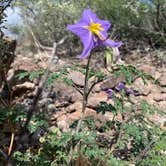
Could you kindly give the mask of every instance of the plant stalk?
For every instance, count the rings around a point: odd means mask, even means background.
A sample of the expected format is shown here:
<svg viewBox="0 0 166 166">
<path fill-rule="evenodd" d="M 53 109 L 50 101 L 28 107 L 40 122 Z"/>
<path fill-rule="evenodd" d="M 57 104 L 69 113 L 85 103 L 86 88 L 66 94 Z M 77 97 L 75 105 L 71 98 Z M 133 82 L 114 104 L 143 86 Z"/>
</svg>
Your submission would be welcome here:
<svg viewBox="0 0 166 166">
<path fill-rule="evenodd" d="M 88 61 L 86 67 L 85 79 L 84 84 L 83 96 L 82 107 L 81 116 L 78 122 L 76 129 L 76 133 L 78 133 L 81 127 L 81 126 L 84 116 L 87 104 L 88 94 L 88 84 L 89 70 L 90 63 L 92 55 L 92 52 L 88 58 Z"/>
</svg>

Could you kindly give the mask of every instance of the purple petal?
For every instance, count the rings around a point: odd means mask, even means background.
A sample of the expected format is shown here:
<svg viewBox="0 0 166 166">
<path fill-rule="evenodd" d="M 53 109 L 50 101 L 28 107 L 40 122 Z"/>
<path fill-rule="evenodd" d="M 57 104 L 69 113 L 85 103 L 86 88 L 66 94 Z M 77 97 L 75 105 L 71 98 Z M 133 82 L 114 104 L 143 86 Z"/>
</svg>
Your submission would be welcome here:
<svg viewBox="0 0 166 166">
<path fill-rule="evenodd" d="M 109 99 L 113 98 L 114 95 L 113 91 L 114 92 L 112 89 L 108 89 L 105 91 L 108 95 L 108 99 Z"/>
<path fill-rule="evenodd" d="M 122 44 L 122 42 L 115 42 L 109 39 L 106 40 L 101 43 L 105 46 L 108 46 L 113 48 L 117 47 L 120 47 Z"/>
<path fill-rule="evenodd" d="M 84 23 L 77 23 L 73 25 L 68 25 L 66 29 L 71 31 L 73 33 L 79 37 L 84 35 L 84 34 L 88 33 L 88 30 L 85 28 L 83 27 L 87 25 Z"/>
<path fill-rule="evenodd" d="M 91 22 L 97 23 L 101 25 L 101 29 L 102 27 L 103 29 L 104 30 L 100 31 L 100 35 L 103 39 L 103 40 L 107 38 L 107 32 L 110 27 L 110 25 L 109 21 L 105 20 L 101 20 L 97 18 L 96 14 L 95 14 L 89 9 L 85 9 L 82 14 L 82 17 L 79 21 L 79 23 L 86 23 L 87 26 L 90 25 Z"/>
<path fill-rule="evenodd" d="M 105 92 L 108 94 L 113 94 L 113 90 L 111 89 L 107 89 Z"/>
<path fill-rule="evenodd" d="M 97 23 L 98 23 L 102 26 L 99 26 L 104 29 L 98 32 L 100 32 L 100 35 L 104 41 L 105 40 L 107 39 L 107 32 L 111 25 L 110 25 L 109 21 L 103 20 L 99 20 L 98 18 Z"/>
<path fill-rule="evenodd" d="M 107 32 L 110 27 L 111 26 L 109 21 L 105 20 L 96 19 L 98 20 L 96 22 L 100 24 L 101 25 L 101 29 L 102 28 Z"/>
<path fill-rule="evenodd" d="M 94 47 L 94 41 L 93 36 L 85 27 L 84 29 L 85 24 L 81 23 L 78 23 L 74 25 L 68 25 L 67 28 L 69 30 L 75 34 L 79 37 L 82 43 L 84 48 L 82 54 L 77 57 L 81 58 L 85 58 L 89 56 L 88 55 L 90 54 L 90 52 Z"/>
<path fill-rule="evenodd" d="M 127 90 L 126 88 L 126 95 L 134 94 L 134 91 L 132 89 L 128 88 Z"/>
<path fill-rule="evenodd" d="M 115 90 L 120 91 L 124 88 L 124 83 L 123 82 L 119 82 L 117 86 L 116 85 Z"/>
<path fill-rule="evenodd" d="M 91 25 L 89 24 L 93 21 L 94 22 L 97 18 L 96 14 L 94 13 L 89 9 L 85 9 L 82 14 L 82 16 L 80 20 L 78 21 L 80 22 L 84 22 L 88 25 Z"/>
<path fill-rule="evenodd" d="M 93 39 L 93 35 L 89 32 L 85 34 L 84 35 L 84 36 L 79 37 L 81 38 L 81 42 L 82 42 L 84 47 L 83 51 L 81 55 L 78 55 L 78 58 L 87 58 L 89 55 L 91 51 L 94 47 L 95 45 Z"/>
</svg>

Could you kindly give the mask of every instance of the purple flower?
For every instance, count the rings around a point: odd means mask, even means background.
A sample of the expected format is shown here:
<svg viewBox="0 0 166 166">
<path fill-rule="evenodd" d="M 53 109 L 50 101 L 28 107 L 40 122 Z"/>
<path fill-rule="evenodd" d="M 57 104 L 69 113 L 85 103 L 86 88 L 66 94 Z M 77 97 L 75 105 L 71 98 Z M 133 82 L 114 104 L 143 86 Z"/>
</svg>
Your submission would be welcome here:
<svg viewBox="0 0 166 166">
<path fill-rule="evenodd" d="M 108 99 L 112 98 L 114 94 L 113 95 L 114 91 L 112 89 L 108 89 L 105 91 L 108 95 Z"/>
<path fill-rule="evenodd" d="M 126 88 L 126 95 L 134 94 L 134 91 L 132 89 L 128 88 L 127 90 Z"/>
<path fill-rule="evenodd" d="M 67 28 L 69 30 L 73 33 L 79 37 L 84 47 L 82 54 L 77 57 L 82 58 L 87 58 L 89 55 L 92 49 L 96 47 L 97 46 L 108 46 L 113 48 L 117 48 L 120 47 L 122 44 L 122 42 L 115 42 L 107 38 L 107 32 L 110 27 L 110 25 L 109 21 L 103 20 L 98 19 L 96 15 L 89 9 L 85 9 L 82 14 L 82 16 L 78 22 L 76 24 L 72 25 L 68 25 Z M 116 54 L 117 54 L 117 49 L 116 50 Z M 115 50 L 113 50 L 114 51 L 115 53 Z"/>
<path fill-rule="evenodd" d="M 125 86 L 123 82 L 119 82 L 117 86 L 116 85 L 115 90 L 119 91 L 118 92 L 122 90 L 124 87 Z"/>
</svg>

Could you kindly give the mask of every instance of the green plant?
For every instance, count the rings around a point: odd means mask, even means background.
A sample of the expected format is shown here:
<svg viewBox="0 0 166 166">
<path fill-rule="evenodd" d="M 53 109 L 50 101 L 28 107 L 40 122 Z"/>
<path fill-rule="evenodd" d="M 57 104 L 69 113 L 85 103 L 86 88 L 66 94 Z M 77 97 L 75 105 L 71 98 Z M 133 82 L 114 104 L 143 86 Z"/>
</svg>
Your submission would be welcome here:
<svg viewBox="0 0 166 166">
<path fill-rule="evenodd" d="M 117 65 L 118 67 L 117 71 L 114 72 L 115 76 L 117 76 L 124 75 L 125 79 L 125 82 L 130 85 L 133 83 L 136 78 L 140 77 L 144 82 L 145 84 L 146 82 L 146 80 L 151 80 L 157 83 L 157 80 L 154 79 L 153 76 L 150 75 L 137 69 L 137 68 L 131 65 Z"/>
</svg>

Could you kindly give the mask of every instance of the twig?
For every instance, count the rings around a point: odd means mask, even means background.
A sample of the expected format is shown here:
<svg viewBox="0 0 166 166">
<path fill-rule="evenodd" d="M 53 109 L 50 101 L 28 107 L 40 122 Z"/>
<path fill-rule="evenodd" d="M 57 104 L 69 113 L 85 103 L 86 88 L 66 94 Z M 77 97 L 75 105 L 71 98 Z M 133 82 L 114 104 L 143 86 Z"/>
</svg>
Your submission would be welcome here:
<svg viewBox="0 0 166 166">
<path fill-rule="evenodd" d="M 13 0 L 8 0 L 8 2 L 5 6 L 4 8 L 2 5 L 2 8 L 0 12 L 0 14 L 4 12 L 5 9 L 6 11 L 6 8 L 10 6 L 10 5 Z"/>
<path fill-rule="evenodd" d="M 136 161 L 139 162 L 141 161 L 144 156 L 145 156 L 148 151 L 152 146 L 155 142 L 154 140 L 151 140 L 148 144 L 142 152 L 141 150 L 141 153 L 136 157 Z"/>
<path fill-rule="evenodd" d="M 10 144 L 8 152 L 8 156 L 10 156 L 12 149 L 14 141 L 14 135 L 15 137 L 14 129 L 12 129 L 11 138 Z"/>
<path fill-rule="evenodd" d="M 43 77 L 41 81 L 37 90 L 36 95 L 33 101 L 33 103 L 27 115 L 27 119 L 24 126 L 24 129 L 27 128 L 28 125 L 32 117 L 33 113 L 36 109 L 37 104 L 42 93 L 45 87 L 46 83 L 48 77 L 50 72 L 50 68 L 52 65 L 53 60 L 55 55 L 56 55 L 57 47 L 59 45 L 63 44 L 66 38 L 63 38 L 63 39 L 58 42 L 59 43 L 54 42 L 53 44 L 52 55 L 49 60 L 48 63 L 47 67 L 46 72 Z M 58 61 L 58 57 L 56 62 L 57 63 Z"/>
<path fill-rule="evenodd" d="M 6 161 L 8 157 L 8 155 L 4 152 L 2 152 L 4 151 L 0 149 L 0 154 L 2 154 L 2 156 L 3 156 Z"/>
<path fill-rule="evenodd" d="M 34 34 L 34 33 L 30 27 L 29 26 L 29 31 L 30 31 L 36 46 L 38 47 L 38 49 L 46 50 L 51 51 L 54 49 L 51 47 L 42 45 L 39 41 Z"/>
<path fill-rule="evenodd" d="M 75 83 L 73 81 L 72 85 L 83 97 L 83 92 L 79 89 Z"/>
<path fill-rule="evenodd" d="M 1 94 L 0 96 L 0 100 L 5 107 L 7 107 L 8 106 L 6 102 L 2 99 Z"/>
<path fill-rule="evenodd" d="M 89 89 L 87 93 L 87 97 L 88 97 L 94 86 L 98 83 L 102 81 L 103 80 L 97 79 L 98 80 L 93 82 L 93 83 Z"/>
</svg>

